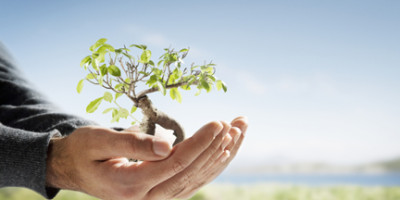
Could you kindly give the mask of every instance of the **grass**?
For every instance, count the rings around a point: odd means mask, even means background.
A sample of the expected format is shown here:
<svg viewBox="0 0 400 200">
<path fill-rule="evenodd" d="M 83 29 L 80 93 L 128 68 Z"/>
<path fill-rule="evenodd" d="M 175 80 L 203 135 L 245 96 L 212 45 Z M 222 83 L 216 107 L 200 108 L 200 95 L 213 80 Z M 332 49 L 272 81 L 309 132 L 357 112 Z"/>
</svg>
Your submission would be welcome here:
<svg viewBox="0 0 400 200">
<path fill-rule="evenodd" d="M 268 184 L 242 185 L 243 186 L 224 184 L 211 184 L 200 190 L 191 200 L 400 200 L 400 187 L 376 187 L 354 186 L 315 186 L 311 187 L 307 186 L 303 186 Z M 37 200 L 43 200 L 44 198 L 34 192 L 27 189 L 19 188 L 4 188 L 0 190 L 0 200 L 18 200 L 22 199 Z M 55 200 L 96 200 L 98 199 L 82 193 L 70 191 L 62 191 L 56 196 Z"/>
<path fill-rule="evenodd" d="M 376 187 L 354 186 L 315 186 L 311 187 L 307 186 L 299 186 L 268 184 L 259 184 L 257 185 L 245 185 L 241 186 L 229 185 L 213 185 L 207 186 L 192 198 L 194 200 L 212 200 L 216 199 L 221 200 L 290 200 L 400 200 L 400 187 Z"/>
</svg>

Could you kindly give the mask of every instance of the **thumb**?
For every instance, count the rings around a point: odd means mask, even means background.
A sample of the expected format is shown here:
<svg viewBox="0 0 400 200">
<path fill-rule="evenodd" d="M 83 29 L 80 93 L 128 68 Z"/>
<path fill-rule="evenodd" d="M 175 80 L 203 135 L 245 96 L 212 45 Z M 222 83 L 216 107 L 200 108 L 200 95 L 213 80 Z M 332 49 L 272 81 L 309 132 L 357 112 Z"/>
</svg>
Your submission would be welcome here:
<svg viewBox="0 0 400 200">
<path fill-rule="evenodd" d="M 171 152 L 172 148 L 170 144 L 165 140 L 161 138 L 138 132 L 114 132 L 108 135 L 108 141 L 106 147 L 104 148 L 105 152 L 106 159 L 117 157 L 125 157 L 129 159 L 135 159 L 148 161 L 152 161 L 161 160 L 167 157 Z"/>
</svg>

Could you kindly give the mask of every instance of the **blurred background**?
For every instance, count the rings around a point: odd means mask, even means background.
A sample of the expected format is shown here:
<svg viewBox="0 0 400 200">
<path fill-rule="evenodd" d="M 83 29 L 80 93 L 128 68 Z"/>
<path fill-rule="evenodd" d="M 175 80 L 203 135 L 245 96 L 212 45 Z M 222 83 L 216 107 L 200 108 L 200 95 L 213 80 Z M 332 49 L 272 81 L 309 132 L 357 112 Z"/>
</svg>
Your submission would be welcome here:
<svg viewBox="0 0 400 200">
<path fill-rule="evenodd" d="M 254 189 L 275 195 L 278 191 L 288 191 L 300 185 L 304 194 L 311 194 L 304 199 L 329 199 L 314 194 L 337 194 L 330 191 L 311 189 L 330 186 L 354 185 L 358 188 L 343 189 L 348 196 L 354 194 L 353 189 L 380 186 L 374 194 L 383 199 L 400 198 L 400 174 L 400 78 L 400 2 L 394 1 L 213 1 L 206 0 L 200 1 L 92 1 L 10 1 L 0 0 L 0 40 L 13 55 L 23 73 L 36 88 L 64 111 L 92 120 L 109 127 L 126 127 L 130 124 L 129 120 L 111 124 L 111 117 L 98 111 L 89 115 L 84 111 L 88 103 L 103 94 L 104 90 L 86 83 L 81 94 L 76 93 L 76 84 L 87 74 L 79 65 L 81 59 L 90 53 L 89 48 L 97 39 L 104 37 L 116 48 L 132 44 L 147 44 L 155 59 L 160 56 L 164 48 L 190 48 L 189 56 L 184 60 L 187 65 L 212 61 L 217 64 L 217 76 L 228 84 L 228 93 L 214 91 L 194 97 L 196 91 L 182 92 L 184 100 L 181 104 L 159 94 L 150 94 L 156 106 L 182 123 L 189 136 L 205 123 L 214 120 L 230 120 L 242 114 L 249 118 L 250 125 L 243 147 L 231 165 L 213 184 L 193 198 L 216 199 L 213 189 L 231 184 L 237 198 Z M 256 194 L 253 199 L 264 199 L 263 194 Z M 121 103 L 130 107 L 130 102 L 124 99 Z"/>
</svg>

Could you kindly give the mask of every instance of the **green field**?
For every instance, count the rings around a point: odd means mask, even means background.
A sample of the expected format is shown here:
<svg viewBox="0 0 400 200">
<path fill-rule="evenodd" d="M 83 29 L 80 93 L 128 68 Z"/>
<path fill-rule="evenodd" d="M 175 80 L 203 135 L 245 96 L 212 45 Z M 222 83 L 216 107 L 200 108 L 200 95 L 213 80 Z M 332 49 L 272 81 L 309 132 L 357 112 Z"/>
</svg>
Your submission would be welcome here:
<svg viewBox="0 0 400 200">
<path fill-rule="evenodd" d="M 294 186 L 288 185 L 262 184 L 238 186 L 225 184 L 211 184 L 198 192 L 191 200 L 400 200 L 400 187 L 374 187 L 352 186 L 336 186 L 322 187 Z M 36 200 L 43 200 L 43 197 L 27 189 L 15 188 L 4 188 L 0 190 L 0 200 L 19 200 L 23 199 Z M 61 191 L 54 200 L 72 200 L 76 199 L 89 200 L 95 200 L 96 198 L 91 197 L 82 193 L 69 191 Z"/>
</svg>

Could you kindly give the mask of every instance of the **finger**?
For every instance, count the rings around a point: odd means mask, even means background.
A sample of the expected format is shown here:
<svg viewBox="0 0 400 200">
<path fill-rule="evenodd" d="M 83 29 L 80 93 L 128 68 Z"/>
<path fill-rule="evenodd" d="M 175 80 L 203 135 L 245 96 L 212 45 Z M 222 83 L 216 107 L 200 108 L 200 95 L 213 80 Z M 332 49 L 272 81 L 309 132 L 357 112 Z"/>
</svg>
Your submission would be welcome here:
<svg viewBox="0 0 400 200">
<path fill-rule="evenodd" d="M 246 133 L 248 126 L 248 121 L 247 117 L 243 116 L 239 117 L 238 117 L 233 120 L 232 119 L 231 125 L 234 127 L 239 127 L 237 128 L 241 129 L 241 131 L 244 135 Z"/>
<path fill-rule="evenodd" d="M 217 176 L 221 174 L 231 161 L 233 160 L 237 153 L 244 139 L 245 134 L 241 133 L 241 131 L 232 127 L 230 131 L 230 135 L 240 135 L 238 139 L 235 143 L 231 142 L 227 148 L 215 161 L 207 163 L 207 165 L 203 167 L 202 173 L 198 173 L 204 178 L 198 181 L 202 184 L 195 187 L 187 188 L 187 190 L 181 193 L 177 198 L 187 198 L 194 194 L 200 187 L 209 183 L 214 180 Z M 240 126 L 242 130 L 246 131 L 248 126 L 246 118 L 240 118 L 240 117 L 233 120 L 232 125 Z"/>
<path fill-rule="evenodd" d="M 125 129 L 125 131 L 134 132 L 140 132 L 140 127 L 137 125 L 133 126 L 128 127 L 130 128 Z"/>
<path fill-rule="evenodd" d="M 219 134 L 223 134 L 224 130 L 224 125 L 220 122 L 211 122 L 204 126 L 191 137 L 182 142 L 175 146 L 174 151 L 168 159 L 158 162 L 148 162 L 145 169 L 150 169 L 141 174 L 157 181 L 157 185 L 174 176 L 178 174 L 184 170 L 196 160 L 202 153 L 206 151 L 215 139 Z M 152 199 L 161 199 L 166 198 L 166 194 L 170 195 L 172 191 L 169 189 L 163 189 L 157 186 L 149 191 L 149 196 Z M 158 170 L 156 175 L 154 172 L 154 168 L 157 168 L 156 164 L 164 167 Z"/>
<path fill-rule="evenodd" d="M 235 157 L 237 154 L 244 140 L 245 136 L 246 135 L 242 134 L 241 135 L 237 142 L 232 147 L 230 150 L 225 150 L 224 154 L 219 157 L 217 162 L 213 162 L 215 163 L 208 168 L 212 169 L 216 169 L 214 170 L 207 170 L 205 175 L 203 176 L 208 178 L 207 179 L 206 182 L 208 183 L 215 179 L 228 165 Z"/>
<path fill-rule="evenodd" d="M 210 157 L 214 156 L 217 152 L 219 154 L 223 152 L 222 144 L 224 140 L 225 136 L 231 137 L 227 134 L 230 128 L 230 124 L 226 122 L 220 122 L 223 126 L 221 133 L 217 136 L 213 142 L 204 152 L 183 171 L 157 186 L 157 190 L 162 191 L 166 196 L 171 198 L 175 197 L 178 192 L 183 190 L 180 189 L 184 186 L 184 189 L 188 188 L 188 186 L 192 185 L 196 180 L 201 179 L 198 173 L 207 162 L 209 162 Z M 154 191 L 156 194 L 157 192 L 155 189 Z M 164 191 L 169 191 L 167 192 Z"/>
<path fill-rule="evenodd" d="M 231 127 L 229 131 L 229 134 L 224 138 L 225 140 L 223 143 L 222 151 L 218 154 L 216 154 L 209 159 L 209 162 L 208 162 L 201 168 L 205 169 L 209 169 L 212 164 L 218 159 L 219 159 L 222 154 L 223 154 L 225 150 L 230 150 L 232 149 L 234 144 L 236 144 L 237 140 L 240 138 L 241 132 L 239 128 L 235 127 Z"/>
<path fill-rule="evenodd" d="M 135 133 L 124 131 L 125 132 L 110 131 L 105 134 L 98 133 L 96 138 L 97 148 L 94 148 L 93 153 L 97 160 L 105 160 L 116 157 L 126 157 L 132 159 L 146 160 L 151 161 L 160 160 L 166 158 L 171 152 L 172 148 L 170 144 L 166 141 L 160 138 L 142 133 Z"/>
<path fill-rule="evenodd" d="M 216 178 L 215 174 L 219 175 L 223 170 L 226 167 L 221 168 L 218 163 L 222 163 L 221 159 L 228 160 L 226 159 L 230 157 L 230 152 L 226 149 L 216 161 L 218 162 L 213 164 L 211 168 L 207 168 L 207 170 L 203 170 L 204 173 L 199 173 L 202 175 L 199 178 L 196 183 L 192 184 L 187 187 L 180 193 L 176 196 L 174 196 L 174 198 L 185 199 L 187 199 L 194 195 L 199 189 L 210 182 Z M 218 168 L 213 166 L 218 165 Z"/>
<path fill-rule="evenodd" d="M 235 131 L 232 130 L 231 133 L 232 131 L 231 136 L 232 134 L 234 138 L 235 137 L 236 142 L 231 143 L 227 146 L 226 150 L 232 151 L 236 145 L 236 144 L 239 139 L 243 139 L 246 133 L 248 126 L 248 121 L 246 117 L 238 117 L 231 122 L 232 128 L 233 129 L 235 129 Z M 241 143 L 240 143 L 238 147 L 240 147 Z M 236 155 L 236 152 L 235 153 Z"/>
</svg>

